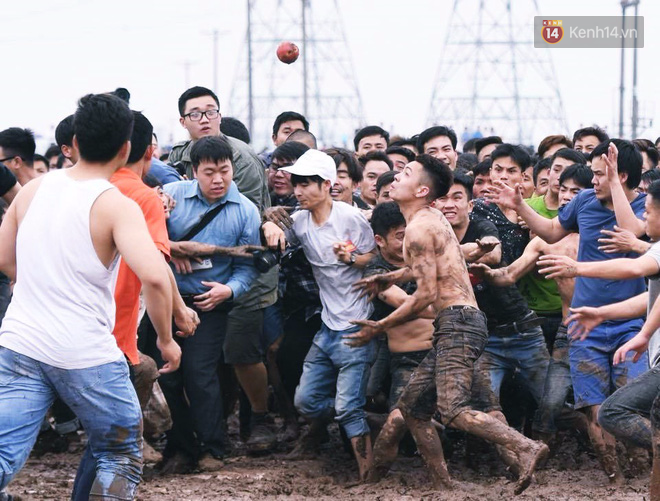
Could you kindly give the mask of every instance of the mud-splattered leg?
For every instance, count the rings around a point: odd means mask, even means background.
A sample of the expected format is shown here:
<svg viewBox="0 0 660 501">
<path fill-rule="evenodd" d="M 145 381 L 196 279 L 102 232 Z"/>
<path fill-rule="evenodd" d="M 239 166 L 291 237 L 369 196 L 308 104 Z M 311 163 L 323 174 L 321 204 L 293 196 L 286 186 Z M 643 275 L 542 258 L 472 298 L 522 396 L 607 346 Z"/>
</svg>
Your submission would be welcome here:
<svg viewBox="0 0 660 501">
<path fill-rule="evenodd" d="M 488 414 L 473 410 L 465 410 L 459 414 L 450 422 L 450 426 L 457 428 L 504 447 L 514 452 L 518 459 L 519 469 L 519 478 L 514 490 L 514 494 L 520 494 L 529 486 L 538 463 L 546 458 L 549 450 L 545 444 L 528 439 L 499 420 Z"/>
<path fill-rule="evenodd" d="M 374 445 L 373 454 L 374 458 L 373 465 L 367 476 L 367 482 L 376 482 L 386 475 L 397 456 L 399 444 L 404 435 L 407 428 L 403 416 L 399 410 L 395 409 L 390 413 L 377 438 Z"/>
<path fill-rule="evenodd" d="M 405 422 L 413 437 L 417 445 L 418 449 L 429 469 L 433 483 L 436 488 L 452 488 L 453 486 L 447 468 L 440 439 L 436 430 L 430 421 L 418 419 L 408 414 L 403 413 Z"/>
<path fill-rule="evenodd" d="M 366 434 L 351 438 L 351 443 L 355 457 L 358 463 L 359 477 L 360 481 L 367 481 L 367 476 L 373 464 L 373 452 L 370 434 Z"/>
</svg>

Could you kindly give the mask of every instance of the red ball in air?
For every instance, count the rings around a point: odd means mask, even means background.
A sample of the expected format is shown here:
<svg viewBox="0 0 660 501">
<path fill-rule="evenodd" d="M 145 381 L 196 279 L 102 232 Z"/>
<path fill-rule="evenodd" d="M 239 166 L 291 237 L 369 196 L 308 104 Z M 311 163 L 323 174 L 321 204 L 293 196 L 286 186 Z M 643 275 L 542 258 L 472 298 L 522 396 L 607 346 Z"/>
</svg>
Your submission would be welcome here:
<svg viewBox="0 0 660 501">
<path fill-rule="evenodd" d="M 277 56 L 280 61 L 287 64 L 290 64 L 296 61 L 300 54 L 299 49 L 293 42 L 285 41 L 280 43 L 277 49 Z"/>
</svg>

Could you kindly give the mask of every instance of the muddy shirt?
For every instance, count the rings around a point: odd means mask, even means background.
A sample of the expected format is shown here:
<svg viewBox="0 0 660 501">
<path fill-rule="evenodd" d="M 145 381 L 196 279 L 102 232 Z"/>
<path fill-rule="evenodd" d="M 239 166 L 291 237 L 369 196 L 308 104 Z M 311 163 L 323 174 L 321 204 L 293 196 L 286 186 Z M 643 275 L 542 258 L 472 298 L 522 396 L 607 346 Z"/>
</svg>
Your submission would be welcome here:
<svg viewBox="0 0 660 501">
<path fill-rule="evenodd" d="M 397 270 L 399 267 L 392 264 L 385 260 L 379 253 L 369 262 L 365 268 L 364 275 L 365 277 Z M 392 313 L 396 309 L 377 298 L 373 299 L 374 312 L 371 319 L 376 320 L 380 320 Z M 416 282 L 412 281 L 402 284 L 397 284 L 403 291 L 410 295 L 414 293 L 417 287 Z"/>
<path fill-rule="evenodd" d="M 492 330 L 496 326 L 503 325 L 523 319 L 530 312 L 527 303 L 515 285 L 504 287 L 497 287 L 485 281 L 478 280 L 470 273 L 470 278 L 479 308 L 486 314 L 488 330 Z M 473 243 L 487 236 L 499 237 L 497 229 L 493 223 L 487 220 L 470 221 L 466 234 L 460 244 Z"/>
<path fill-rule="evenodd" d="M 482 198 L 474 199 L 474 205 L 470 217 L 472 221 L 476 221 L 487 220 L 494 224 L 498 232 L 502 248 L 502 257 L 504 266 L 510 264 L 521 256 L 526 246 L 529 242 L 529 234 L 527 230 L 523 229 L 517 224 L 509 220 L 499 208 L 496 204 L 488 202 Z"/>
</svg>

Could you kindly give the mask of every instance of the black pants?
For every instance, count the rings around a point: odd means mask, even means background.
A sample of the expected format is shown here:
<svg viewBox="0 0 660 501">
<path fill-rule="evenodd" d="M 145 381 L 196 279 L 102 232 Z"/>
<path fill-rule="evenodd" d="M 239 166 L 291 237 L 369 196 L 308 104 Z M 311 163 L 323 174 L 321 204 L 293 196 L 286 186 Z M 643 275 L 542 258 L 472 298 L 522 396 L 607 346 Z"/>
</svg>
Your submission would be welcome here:
<svg viewBox="0 0 660 501">
<path fill-rule="evenodd" d="M 302 373 L 304 360 L 311 346 L 316 333 L 321 329 L 321 318 L 320 314 L 313 315 L 309 320 L 305 320 L 305 309 L 302 308 L 286 318 L 283 330 L 284 336 L 277 355 L 277 364 L 284 388 L 291 400 L 293 401 L 296 387 L 298 386 Z"/>
<path fill-rule="evenodd" d="M 160 375 L 159 384 L 167 401 L 172 416 L 173 426 L 167 435 L 168 441 L 164 456 L 169 456 L 178 451 L 183 451 L 195 458 L 201 453 L 208 452 L 217 457 L 223 457 L 226 451 L 226 425 L 224 417 L 221 385 L 218 368 L 222 360 L 222 349 L 225 337 L 228 312 L 215 310 L 207 312 L 198 311 L 200 322 L 194 335 L 186 339 L 175 338 L 182 348 L 181 366 L 177 372 Z M 141 351 L 154 359 L 160 369 L 164 363 L 156 345 L 157 335 L 146 314 L 141 326 L 140 339 Z"/>
</svg>

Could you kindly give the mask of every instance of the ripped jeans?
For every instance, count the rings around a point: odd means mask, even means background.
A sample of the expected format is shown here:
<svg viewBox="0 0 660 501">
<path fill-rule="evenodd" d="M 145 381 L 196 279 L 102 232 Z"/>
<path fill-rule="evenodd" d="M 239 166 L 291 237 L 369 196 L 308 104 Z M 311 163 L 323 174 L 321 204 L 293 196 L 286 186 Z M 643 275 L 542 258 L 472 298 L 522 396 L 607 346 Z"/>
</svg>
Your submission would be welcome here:
<svg viewBox="0 0 660 501">
<path fill-rule="evenodd" d="M 137 397 L 129 379 L 129 372 L 127 364 L 123 357 L 117 361 L 89 368 L 72 370 L 62 369 L 40 362 L 0 346 L 0 492 L 23 467 L 36 440 L 43 420 L 54 400 L 58 395 L 79 418 L 88 436 L 88 446 L 97 463 L 96 474 L 89 498 L 129 500 L 134 499 L 142 472 L 142 417 Z"/>
</svg>

